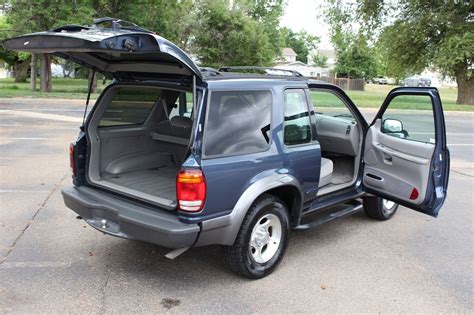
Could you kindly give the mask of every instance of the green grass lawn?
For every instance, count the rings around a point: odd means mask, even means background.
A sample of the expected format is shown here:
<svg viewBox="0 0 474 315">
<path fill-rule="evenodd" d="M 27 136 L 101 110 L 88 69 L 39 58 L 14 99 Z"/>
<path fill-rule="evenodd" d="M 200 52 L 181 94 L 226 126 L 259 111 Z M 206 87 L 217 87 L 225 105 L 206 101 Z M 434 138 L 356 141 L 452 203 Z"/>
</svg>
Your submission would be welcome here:
<svg viewBox="0 0 474 315">
<path fill-rule="evenodd" d="M 87 80 L 81 79 L 53 78 L 53 92 L 49 93 L 33 92 L 29 90 L 29 82 L 23 83 L 15 83 L 13 79 L 10 78 L 6 79 L 0 79 L 0 98 L 19 97 L 54 98 L 85 99 L 87 92 Z M 363 108 L 376 108 L 380 107 L 389 91 L 396 86 L 367 84 L 364 91 L 347 91 L 347 93 L 357 106 Z M 444 109 L 450 111 L 474 111 L 474 106 L 456 104 L 457 88 L 443 87 L 439 89 L 443 104 Z M 410 102 L 406 103 L 401 102 L 395 107 L 406 109 L 428 109 L 429 107 L 422 103 L 418 104 Z M 313 94 L 312 96 L 315 106 L 321 106 L 326 107 L 335 105 L 329 100 L 322 100 Z M 99 79 L 98 84 L 97 92 L 90 97 L 94 100 L 110 81 L 103 85 Z M 39 79 L 36 87 L 39 89 Z"/>
<path fill-rule="evenodd" d="M 37 81 L 37 91 L 33 92 L 30 89 L 30 82 L 22 83 L 15 83 L 13 78 L 8 78 L 6 79 L 0 79 L 0 98 L 20 97 L 39 98 L 56 98 L 79 99 L 86 99 L 88 88 L 88 81 L 84 79 L 53 78 L 52 87 L 53 85 L 53 92 L 49 93 L 45 93 L 39 92 L 39 78 Z M 97 86 L 97 93 L 91 95 L 92 100 L 93 99 L 97 98 L 100 93 L 106 85 L 102 85 L 102 81 L 98 81 Z"/>
<path fill-rule="evenodd" d="M 365 91 L 346 91 L 350 97 L 358 107 L 380 107 L 390 90 L 396 86 L 367 84 L 365 87 Z M 457 92 L 457 88 L 449 87 L 440 87 L 439 92 L 441 97 L 444 110 L 455 111 L 474 111 L 474 106 L 456 104 Z M 424 106 L 424 104 L 417 105 L 407 104 L 397 104 L 397 108 L 410 109 L 429 109 L 429 107 Z"/>
</svg>

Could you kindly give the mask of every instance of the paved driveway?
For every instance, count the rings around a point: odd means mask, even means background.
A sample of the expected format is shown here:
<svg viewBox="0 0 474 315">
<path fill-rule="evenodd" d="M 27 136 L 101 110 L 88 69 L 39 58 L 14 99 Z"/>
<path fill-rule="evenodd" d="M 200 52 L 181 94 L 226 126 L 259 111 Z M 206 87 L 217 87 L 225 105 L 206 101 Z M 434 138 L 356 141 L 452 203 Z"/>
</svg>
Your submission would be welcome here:
<svg viewBox="0 0 474 315">
<path fill-rule="evenodd" d="M 63 205 L 60 190 L 70 184 L 68 160 L 68 145 L 77 134 L 83 107 L 82 102 L 59 100 L 0 100 L 0 162 L 0 312 L 84 312 L 91 313 L 114 312 L 263 312 L 474 312 L 473 290 L 474 146 L 474 115 L 466 113 L 450 113 L 446 115 L 452 160 L 452 167 L 449 196 L 439 218 L 435 219 L 404 208 L 389 222 L 378 222 L 370 220 L 360 213 L 310 231 L 293 233 L 287 255 L 275 273 L 261 280 L 251 281 L 232 275 L 224 267 L 220 248 L 216 246 L 192 249 L 175 260 L 164 259 L 165 249 L 139 242 L 119 239 L 99 233 L 88 226 Z M 366 116 L 373 116 L 374 111 L 365 111 Z"/>
</svg>

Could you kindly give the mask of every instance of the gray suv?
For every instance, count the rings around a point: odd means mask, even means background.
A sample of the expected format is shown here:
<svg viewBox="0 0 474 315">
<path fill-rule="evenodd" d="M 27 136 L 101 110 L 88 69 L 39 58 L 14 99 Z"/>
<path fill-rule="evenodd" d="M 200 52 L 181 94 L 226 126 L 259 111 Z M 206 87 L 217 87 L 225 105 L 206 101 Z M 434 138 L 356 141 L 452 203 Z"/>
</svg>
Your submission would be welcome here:
<svg viewBox="0 0 474 315">
<path fill-rule="evenodd" d="M 220 70 L 198 68 L 186 54 L 171 42 L 138 26 L 112 19 L 100 19 L 90 27 L 73 25 L 12 38 L 2 43 L 5 48 L 20 51 L 47 53 L 76 62 L 114 78 L 113 82 L 101 94 L 81 128 L 78 139 L 69 146 L 73 186 L 62 190 L 65 204 L 98 231 L 118 237 L 145 241 L 172 249 L 167 257 L 174 258 L 193 247 L 215 244 L 223 245 L 227 264 L 235 273 L 252 278 L 261 278 L 271 273 L 282 259 L 292 230 L 306 230 L 362 210 L 371 218 L 385 221 L 393 216 L 399 204 L 436 217 L 446 197 L 449 168 L 449 158 L 442 107 L 437 90 L 433 88 L 399 88 L 392 90 L 373 121 L 369 125 L 346 93 L 336 86 L 308 79 L 294 72 L 283 75 L 253 73 L 234 67 L 227 67 Z M 413 124 L 406 116 L 391 113 L 392 104 L 422 97 L 433 114 L 433 120 L 424 127 L 417 122 Z M 113 28 L 104 28 L 104 22 L 111 23 Z"/>
</svg>

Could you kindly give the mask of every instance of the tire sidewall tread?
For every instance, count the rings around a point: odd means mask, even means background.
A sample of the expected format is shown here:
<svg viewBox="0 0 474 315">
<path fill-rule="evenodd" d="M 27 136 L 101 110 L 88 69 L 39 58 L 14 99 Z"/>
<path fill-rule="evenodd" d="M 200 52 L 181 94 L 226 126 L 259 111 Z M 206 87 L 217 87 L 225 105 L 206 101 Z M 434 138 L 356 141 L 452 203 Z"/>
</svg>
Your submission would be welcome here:
<svg viewBox="0 0 474 315">
<path fill-rule="evenodd" d="M 252 279 L 256 279 L 264 277 L 272 272 L 279 264 L 286 250 L 290 232 L 289 216 L 287 207 L 278 197 L 268 194 L 264 194 L 257 199 L 252 205 L 245 216 L 235 241 L 233 245 L 224 247 L 226 265 L 234 272 L 238 274 Z M 277 215 L 282 225 L 282 238 L 280 242 L 280 247 L 275 255 L 268 262 L 261 264 L 254 261 L 250 254 L 249 247 L 249 243 L 253 227 L 262 216 L 269 213 Z"/>
</svg>

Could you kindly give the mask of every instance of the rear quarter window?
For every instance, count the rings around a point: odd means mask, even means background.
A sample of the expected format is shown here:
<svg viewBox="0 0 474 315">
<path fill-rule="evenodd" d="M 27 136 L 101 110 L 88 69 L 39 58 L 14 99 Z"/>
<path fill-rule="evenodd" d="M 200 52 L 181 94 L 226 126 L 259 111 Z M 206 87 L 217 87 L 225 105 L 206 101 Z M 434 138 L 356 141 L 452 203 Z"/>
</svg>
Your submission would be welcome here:
<svg viewBox="0 0 474 315">
<path fill-rule="evenodd" d="M 121 126 L 130 125 L 138 125 L 144 123 L 154 105 L 159 99 L 161 95 L 161 89 L 150 87 L 122 87 L 116 93 L 107 107 L 99 122 L 99 127 Z"/>
<path fill-rule="evenodd" d="M 269 147 L 270 141 L 270 130 L 271 114 L 272 94 L 268 91 L 218 91 L 212 92 L 207 111 L 207 119 L 204 132 L 204 156 L 209 157 L 235 155 L 245 154 L 263 151 Z"/>
</svg>

